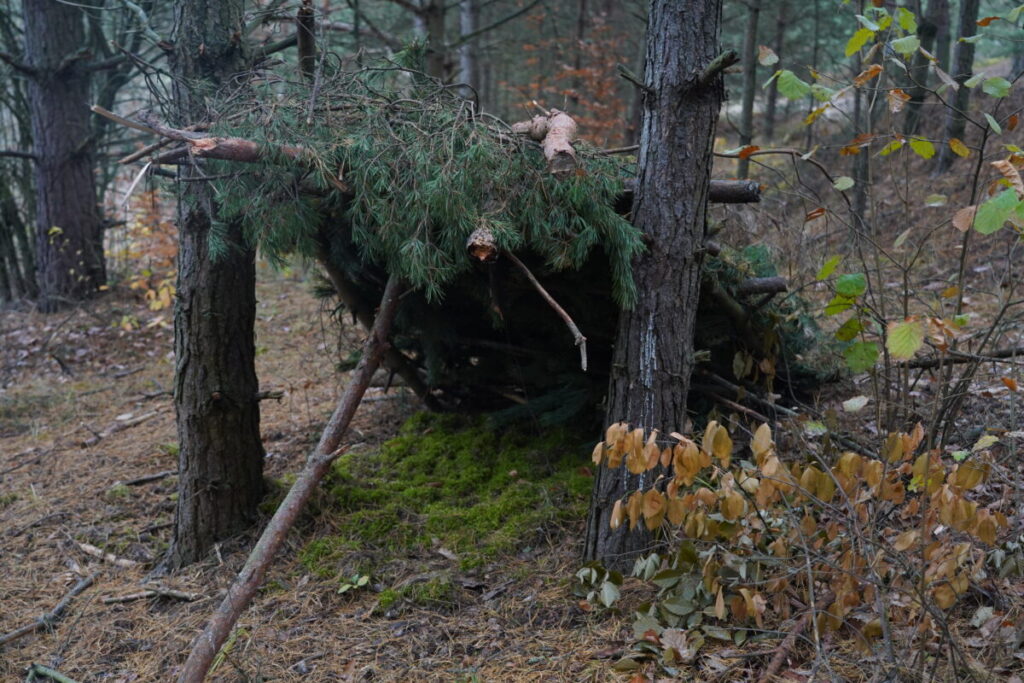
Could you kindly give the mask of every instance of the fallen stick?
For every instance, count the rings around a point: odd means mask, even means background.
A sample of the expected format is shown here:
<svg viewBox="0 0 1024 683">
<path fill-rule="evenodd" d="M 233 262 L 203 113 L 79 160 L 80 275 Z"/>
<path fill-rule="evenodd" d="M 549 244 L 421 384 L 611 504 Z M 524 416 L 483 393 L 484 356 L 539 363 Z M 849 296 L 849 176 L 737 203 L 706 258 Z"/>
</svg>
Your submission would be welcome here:
<svg viewBox="0 0 1024 683">
<path fill-rule="evenodd" d="M 145 414 L 125 421 L 116 422 L 101 432 L 93 432 L 93 436 L 84 440 L 80 444 L 83 449 L 95 445 L 105 438 L 125 430 L 139 425 L 157 415 L 160 411 L 156 410 Z"/>
<path fill-rule="evenodd" d="M 576 346 L 580 348 L 581 362 L 582 371 L 587 372 L 587 362 L 586 339 L 569 315 L 546 290 L 527 267 L 509 250 L 506 255 L 524 274 L 553 310 L 562 318 L 574 338 Z"/>
<path fill-rule="evenodd" d="M 96 558 L 123 568 L 129 568 L 137 566 L 139 562 L 123 558 L 119 558 L 111 553 L 108 553 L 97 547 L 86 543 L 76 543 L 77 547 L 83 552 L 91 556 Z"/>
<path fill-rule="evenodd" d="M 835 597 L 831 591 L 826 591 L 818 599 L 814 606 L 806 611 L 796 623 L 776 650 L 774 656 L 758 680 L 758 683 L 771 683 L 772 678 L 776 676 L 796 642 L 806 628 L 813 616 L 824 609 Z"/>
<path fill-rule="evenodd" d="M 27 681 L 29 683 L 36 680 L 36 676 L 43 676 L 59 683 L 78 683 L 75 680 L 55 670 L 37 663 L 33 663 L 29 668 L 27 672 L 28 676 Z"/>
<path fill-rule="evenodd" d="M 383 358 L 403 287 L 398 277 L 392 273 L 388 280 L 378 313 L 364 345 L 362 357 L 324 430 L 319 443 L 270 521 L 226 595 L 201 634 L 196 639 L 178 679 L 178 683 L 202 683 L 216 656 L 243 611 L 248 606 L 262 582 L 271 563 L 283 544 L 288 533 L 318 485 L 344 449 L 339 447 L 373 375 Z"/>
<path fill-rule="evenodd" d="M 160 472 L 146 475 L 122 482 L 116 482 L 113 486 L 121 485 L 130 486 L 137 486 L 161 480 L 170 476 L 173 476 L 178 474 L 177 470 L 168 470 Z"/>
<path fill-rule="evenodd" d="M 940 357 L 931 357 L 912 360 L 903 362 L 899 366 L 914 369 L 932 369 L 941 366 L 956 364 L 964 364 L 974 362 L 1000 362 L 1014 359 L 1019 356 L 1024 361 L 1024 346 L 1020 346 L 994 350 L 983 355 L 977 355 L 956 351 L 949 351 L 950 356 Z"/>
<path fill-rule="evenodd" d="M 60 619 L 74 597 L 81 593 L 93 584 L 96 574 L 80 579 L 65 595 L 50 612 L 45 613 L 32 622 L 8 633 L 0 636 L 0 647 L 23 636 L 45 628 L 50 628 Z"/>
<path fill-rule="evenodd" d="M 132 601 L 154 597 L 164 597 L 176 599 L 189 602 L 197 600 L 204 596 L 200 594 L 187 592 L 160 587 L 151 587 L 141 591 L 120 596 L 111 596 L 102 598 L 101 602 L 108 605 L 113 604 L 132 602 Z"/>
</svg>

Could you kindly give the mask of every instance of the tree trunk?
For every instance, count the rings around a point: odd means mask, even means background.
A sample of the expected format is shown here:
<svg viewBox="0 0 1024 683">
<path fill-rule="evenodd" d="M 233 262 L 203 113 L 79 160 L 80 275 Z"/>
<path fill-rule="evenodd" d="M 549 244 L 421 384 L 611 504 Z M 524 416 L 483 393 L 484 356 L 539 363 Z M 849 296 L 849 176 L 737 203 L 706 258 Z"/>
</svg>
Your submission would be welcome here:
<svg viewBox="0 0 1024 683">
<path fill-rule="evenodd" d="M 94 147 L 88 106 L 90 94 L 90 74 L 79 51 L 86 38 L 81 10 L 72 4 L 47 0 L 22 0 L 26 63 L 33 70 L 28 85 L 35 156 L 36 212 L 36 261 L 40 309 L 48 312 L 56 310 L 66 303 L 91 297 L 106 282 L 102 221 L 97 203 L 93 171 Z"/>
<path fill-rule="evenodd" d="M 682 3 L 665 0 L 652 0 L 647 30 L 645 81 L 650 91 L 646 99 L 638 160 L 639 173 L 633 210 L 634 222 L 649 239 L 649 249 L 634 262 L 634 278 L 642 295 L 633 309 L 621 313 L 611 374 L 606 417 L 608 423 L 625 421 L 648 430 L 657 428 L 665 432 L 685 429 L 687 395 L 693 362 L 693 338 L 712 157 L 713 136 L 723 94 L 720 74 L 703 87 L 698 84 L 701 73 L 717 56 L 722 0 L 704 0 Z M 613 532 L 608 524 L 614 501 L 632 490 L 651 484 L 641 476 L 630 475 L 624 466 L 612 471 L 601 465 L 597 473 L 588 524 L 585 555 L 619 569 L 652 545 L 651 535 L 638 529 L 629 532 L 626 524 Z"/>
<path fill-rule="evenodd" d="M 422 12 L 423 22 L 426 31 L 427 45 L 426 67 L 427 73 L 436 78 L 444 80 L 446 76 L 445 28 L 445 7 L 444 0 L 424 0 Z"/>
<path fill-rule="evenodd" d="M 951 74 L 961 87 L 956 91 L 952 107 L 947 111 L 945 141 L 955 138 L 962 139 L 966 128 L 966 119 L 964 115 L 968 109 L 971 90 L 963 85 L 973 74 L 973 66 L 975 51 L 975 43 L 963 40 L 976 34 L 980 0 L 962 0 L 961 7 L 959 37 L 955 47 L 954 73 Z M 939 174 L 946 172 L 951 166 L 955 156 L 947 144 L 941 146 L 940 160 L 934 173 Z"/>
<path fill-rule="evenodd" d="M 469 98 L 475 97 L 479 98 L 480 84 L 476 37 L 463 43 L 459 48 L 459 81 L 470 87 L 463 88 L 463 96 Z M 470 35 L 477 29 L 478 21 L 478 13 L 477 0 L 460 0 L 459 5 L 460 32 L 462 36 Z"/>
<path fill-rule="evenodd" d="M 262 478 L 263 452 L 259 432 L 258 384 L 254 364 L 255 277 L 254 252 L 245 246 L 238 223 L 227 224 L 220 238 L 228 243 L 213 256 L 210 249 L 210 229 L 218 211 L 211 188 L 204 182 L 183 182 L 180 186 L 178 212 L 179 234 L 178 278 L 175 317 L 175 401 L 180 445 L 178 499 L 173 540 L 163 566 L 174 569 L 198 560 L 217 542 L 253 524 L 264 488 Z M 171 61 L 174 78 L 176 113 L 180 124 L 209 120 L 203 98 L 190 88 L 201 84 L 214 91 L 247 65 L 241 37 L 244 25 L 243 0 L 180 0 L 175 10 L 175 46 Z M 181 166 L 183 177 L 196 177 L 200 174 L 191 166 Z"/>
<path fill-rule="evenodd" d="M 780 61 L 771 68 L 777 70 L 782 68 L 782 54 L 783 54 L 788 5 L 787 0 L 780 0 L 778 8 L 773 48 Z M 767 95 L 767 101 L 765 117 L 765 141 L 769 144 L 774 144 L 775 128 L 777 115 L 778 87 L 769 87 Z"/>
<path fill-rule="evenodd" d="M 747 6 L 748 14 L 743 49 L 743 84 L 739 146 L 744 147 L 750 145 L 753 137 L 753 110 L 756 87 L 757 55 L 757 32 L 761 0 L 748 0 Z M 741 179 L 749 177 L 749 157 L 739 158 L 737 169 L 737 177 Z"/>
<path fill-rule="evenodd" d="M 938 31 L 937 20 L 941 10 L 940 4 L 945 3 L 948 14 L 948 0 L 929 0 L 927 12 L 918 28 L 918 35 L 922 49 L 916 52 L 908 74 L 910 82 L 907 93 L 910 97 L 907 107 L 904 128 L 905 133 L 911 135 L 916 134 L 920 119 L 920 113 L 922 105 L 928 93 L 929 60 L 923 52 L 933 52 Z"/>
<path fill-rule="evenodd" d="M 938 66 L 944 71 L 948 72 L 950 67 L 951 38 L 950 31 L 950 4 L 949 0 L 936 0 L 936 11 L 935 16 L 936 32 L 935 55 L 938 61 Z"/>
</svg>

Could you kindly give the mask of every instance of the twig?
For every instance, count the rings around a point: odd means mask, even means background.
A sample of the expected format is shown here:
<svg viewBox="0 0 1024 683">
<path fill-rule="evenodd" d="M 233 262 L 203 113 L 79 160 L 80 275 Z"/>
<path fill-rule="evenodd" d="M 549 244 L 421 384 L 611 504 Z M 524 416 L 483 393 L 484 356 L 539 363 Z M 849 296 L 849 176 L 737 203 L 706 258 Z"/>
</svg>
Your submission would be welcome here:
<svg viewBox="0 0 1024 683">
<path fill-rule="evenodd" d="M 397 275 L 390 274 L 377 317 L 364 344 L 362 356 L 323 433 L 315 451 L 311 454 L 295 482 L 273 516 L 223 600 L 202 633 L 196 638 L 177 683 L 202 683 L 217 653 L 261 585 L 270 565 L 312 494 L 339 455 L 345 450 L 341 443 L 374 373 L 381 363 L 398 307 L 401 291 L 404 287 Z"/>
<path fill-rule="evenodd" d="M 775 655 L 769 663 L 757 683 L 769 683 L 776 676 L 796 642 L 808 625 L 814 615 L 824 609 L 835 597 L 831 591 L 825 591 L 820 597 L 812 609 L 808 609 L 796 623 L 776 650 Z"/>
<path fill-rule="evenodd" d="M 721 72 L 740 61 L 740 57 L 736 51 L 731 49 L 724 52 L 713 60 L 704 70 L 699 77 L 697 83 L 698 87 L 707 87 Z"/>
<path fill-rule="evenodd" d="M 617 64 L 616 67 L 619 76 L 632 83 L 639 89 L 646 94 L 653 94 L 653 89 L 642 81 L 642 79 L 623 64 Z"/>
<path fill-rule="evenodd" d="M 720 403 L 726 407 L 731 408 L 763 423 L 769 423 L 772 421 L 765 416 L 753 410 L 719 395 L 712 390 L 703 392 L 713 400 Z"/>
<path fill-rule="evenodd" d="M 1000 362 L 1020 356 L 1024 358 L 1024 346 L 1020 346 L 994 350 L 982 356 L 951 350 L 947 353 L 951 355 L 944 357 L 931 357 L 912 360 L 902 363 L 902 367 L 914 369 L 930 369 L 946 365 L 971 363 L 976 361 L 983 362 Z"/>
<path fill-rule="evenodd" d="M 115 486 L 119 484 L 126 486 L 137 486 L 161 480 L 170 476 L 178 474 L 177 470 L 169 470 L 146 475 L 133 479 L 122 482 L 118 482 L 114 484 Z"/>
<path fill-rule="evenodd" d="M 586 338 L 580 331 L 570 316 L 545 289 L 532 273 L 512 252 L 508 251 L 506 255 L 523 273 L 538 292 L 555 312 L 562 318 L 574 338 L 576 346 L 580 349 L 582 371 L 587 372 L 587 361 Z"/>
<path fill-rule="evenodd" d="M 51 611 L 42 615 L 32 622 L 6 634 L 0 636 L 0 647 L 23 636 L 44 628 L 51 628 L 62 616 L 72 599 L 91 586 L 96 578 L 96 573 L 80 580 L 57 604 Z"/>
<path fill-rule="evenodd" d="M 119 558 L 113 554 L 104 552 L 103 550 L 90 544 L 80 542 L 75 544 L 81 551 L 89 555 L 123 568 L 130 568 L 139 565 L 135 561 L 123 558 Z"/>
<path fill-rule="evenodd" d="M 93 436 L 84 440 L 80 444 L 82 448 L 90 447 L 96 444 L 101 440 L 119 432 L 139 425 L 157 415 L 160 411 L 156 410 L 132 419 L 114 423 L 100 433 L 93 432 Z"/>
<path fill-rule="evenodd" d="M 190 602 L 200 599 L 204 595 L 196 593 L 190 593 L 178 590 L 156 586 L 140 591 L 120 596 L 110 596 L 102 598 L 101 602 L 108 605 L 113 604 L 132 602 L 132 601 L 154 597 L 165 597 Z"/>
<path fill-rule="evenodd" d="M 280 390 L 268 390 L 266 391 L 260 391 L 256 393 L 255 397 L 257 401 L 268 400 L 274 400 L 281 401 L 284 395 L 284 391 Z"/>
<path fill-rule="evenodd" d="M 29 682 L 36 680 L 36 676 L 43 676 L 59 683 L 78 683 L 75 680 L 55 670 L 37 663 L 33 663 L 29 668 L 27 672 Z"/>
</svg>

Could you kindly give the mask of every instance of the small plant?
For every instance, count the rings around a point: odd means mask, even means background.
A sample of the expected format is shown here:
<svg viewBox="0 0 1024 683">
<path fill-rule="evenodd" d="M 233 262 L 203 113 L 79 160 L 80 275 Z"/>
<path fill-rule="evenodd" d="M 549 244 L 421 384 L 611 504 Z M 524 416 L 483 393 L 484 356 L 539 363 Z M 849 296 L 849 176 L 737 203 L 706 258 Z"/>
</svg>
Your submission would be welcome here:
<svg viewBox="0 0 1024 683">
<path fill-rule="evenodd" d="M 623 578 L 620 572 L 610 571 L 595 562 L 586 565 L 576 572 L 573 584 L 573 594 L 583 599 L 580 603 L 582 608 L 589 611 L 594 605 L 600 605 L 606 608 L 610 608 L 620 596 L 620 588 Z"/>
<path fill-rule="evenodd" d="M 342 594 L 349 592 L 353 592 L 369 585 L 370 579 L 370 575 L 355 573 L 351 577 L 341 580 L 337 593 Z"/>
</svg>

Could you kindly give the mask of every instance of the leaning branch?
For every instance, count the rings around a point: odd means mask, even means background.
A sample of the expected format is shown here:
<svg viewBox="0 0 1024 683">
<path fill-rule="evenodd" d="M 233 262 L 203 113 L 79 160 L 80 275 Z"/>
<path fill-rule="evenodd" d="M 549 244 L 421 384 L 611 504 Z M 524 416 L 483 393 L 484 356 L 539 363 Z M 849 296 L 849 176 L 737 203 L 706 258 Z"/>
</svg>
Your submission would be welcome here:
<svg viewBox="0 0 1024 683">
<path fill-rule="evenodd" d="M 8 633 L 0 636 L 0 647 L 23 636 L 45 628 L 51 628 L 55 622 L 59 621 L 70 604 L 71 600 L 91 586 L 95 579 L 96 573 L 80 580 L 57 604 L 50 612 L 45 613 L 32 622 Z"/>
<path fill-rule="evenodd" d="M 580 349 L 582 371 L 587 372 L 587 362 L 586 339 L 569 315 L 546 290 L 527 267 L 510 250 L 504 253 L 508 259 L 520 269 L 529 281 L 550 306 L 563 320 L 574 338 L 576 346 Z"/>
<path fill-rule="evenodd" d="M 311 454 L 297 479 L 270 521 L 224 599 L 202 633 L 197 637 L 177 683 L 202 683 L 217 653 L 227 638 L 241 614 L 249 604 L 260 586 L 272 561 L 284 543 L 288 532 L 294 524 L 311 496 L 338 456 L 344 451 L 341 442 L 368 386 L 383 357 L 403 286 L 398 277 L 392 273 L 388 280 L 377 317 L 364 344 L 362 357 L 335 409 L 315 451 Z"/>
</svg>

